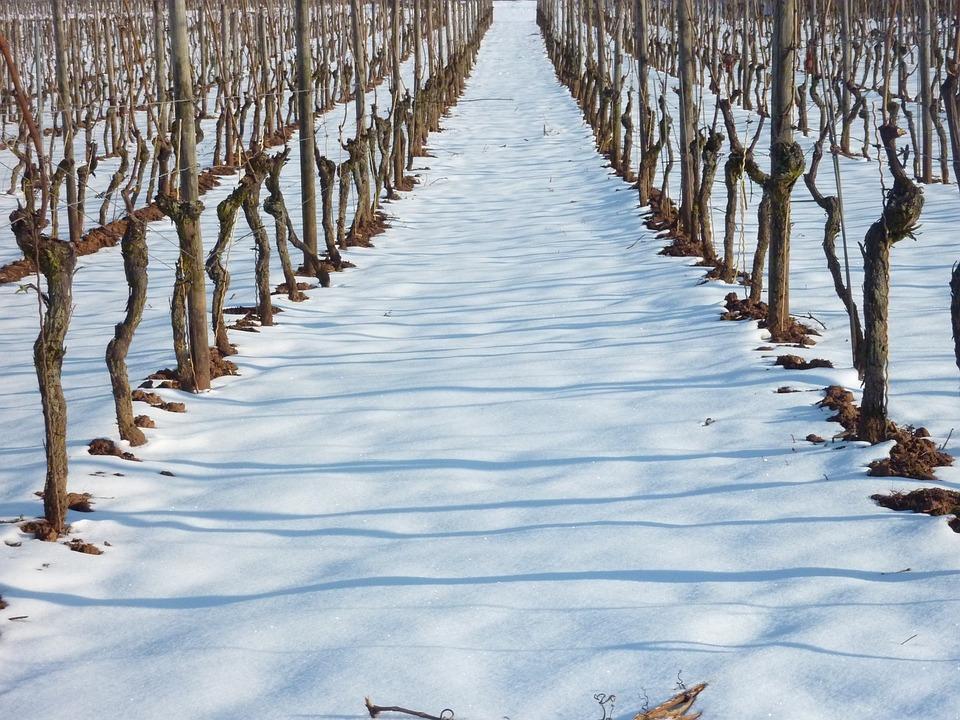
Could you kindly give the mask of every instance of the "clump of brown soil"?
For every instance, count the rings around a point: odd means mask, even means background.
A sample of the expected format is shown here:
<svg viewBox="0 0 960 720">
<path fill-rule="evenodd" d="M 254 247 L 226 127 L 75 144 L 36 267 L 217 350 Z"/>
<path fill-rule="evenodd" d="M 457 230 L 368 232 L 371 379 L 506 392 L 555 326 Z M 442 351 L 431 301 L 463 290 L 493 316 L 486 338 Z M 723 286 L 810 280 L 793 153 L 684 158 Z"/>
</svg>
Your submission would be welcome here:
<svg viewBox="0 0 960 720">
<path fill-rule="evenodd" d="M 121 450 L 112 440 L 105 438 L 96 438 L 90 442 L 88 449 L 88 453 L 92 455 L 107 456 L 115 456 L 127 460 L 140 462 L 140 460 L 131 453 Z"/>
<path fill-rule="evenodd" d="M 835 412 L 827 421 L 840 423 L 846 432 L 844 436 L 851 437 L 856 433 L 859 419 L 859 409 L 854 403 L 852 393 L 844 388 L 835 385 L 825 388 L 825 397 L 817 403 L 818 407 L 826 408 Z"/>
<path fill-rule="evenodd" d="M 0 610 L 6 609 L 8 607 L 8 603 L 3 600 L 2 596 L 0 596 Z"/>
<path fill-rule="evenodd" d="M 801 392 L 800 390 L 793 388 L 789 386 L 779 386 L 775 392 L 779 394 L 783 394 L 796 393 Z"/>
<path fill-rule="evenodd" d="M 177 371 L 169 368 L 164 368 L 149 375 L 147 379 L 160 382 L 153 383 L 148 387 L 154 387 L 166 389 L 180 389 L 181 385 Z"/>
<path fill-rule="evenodd" d="M 665 237 L 672 240 L 671 244 L 664 247 L 660 250 L 658 254 L 666 256 L 677 257 L 701 257 L 703 254 L 703 246 L 698 242 L 692 239 L 685 233 L 675 228 Z"/>
<path fill-rule="evenodd" d="M 29 521 L 22 523 L 19 527 L 22 532 L 33 535 L 37 539 L 48 542 L 53 542 L 57 540 L 59 535 L 50 523 L 43 519 Z"/>
<path fill-rule="evenodd" d="M 826 442 L 824 438 L 818 435 L 811 433 L 806 436 L 805 440 L 811 443 L 816 444 L 821 444 Z"/>
<path fill-rule="evenodd" d="M 373 247 L 372 238 L 386 231 L 389 226 L 386 215 L 381 212 L 377 212 L 373 220 L 353 229 L 348 235 L 345 244 L 348 246 Z"/>
<path fill-rule="evenodd" d="M 316 286 L 310 283 L 304 282 L 296 282 L 296 292 L 292 300 L 295 302 L 299 302 L 307 299 L 307 296 L 301 291 L 314 289 Z M 275 295 L 289 295 L 289 288 L 286 282 L 283 282 L 276 286 L 272 294 Z"/>
<path fill-rule="evenodd" d="M 81 238 L 74 246 L 78 255 L 86 255 L 94 253 L 103 248 L 115 246 L 120 240 L 126 230 L 128 219 L 122 218 L 105 225 L 92 228 L 86 233 Z M 36 267 L 30 259 L 22 258 L 0 267 L 0 284 L 18 281 L 36 272 Z M 146 223 L 155 221 L 163 217 L 163 213 L 154 202 L 145 207 L 134 211 L 133 216 Z"/>
<path fill-rule="evenodd" d="M 922 488 L 907 493 L 897 492 L 886 494 L 876 494 L 871 496 L 872 500 L 881 506 L 896 511 L 907 511 L 935 516 L 953 515 L 947 522 L 954 532 L 960 533 L 960 492 L 952 491 L 941 488 Z"/>
<path fill-rule="evenodd" d="M 321 281 L 323 282 L 323 287 L 329 287 L 330 280 L 329 276 L 333 273 L 339 272 L 345 269 L 356 268 L 355 264 L 342 258 L 339 263 L 335 263 L 325 256 L 321 259 L 320 268 Z M 316 273 L 302 264 L 295 269 L 295 275 L 316 278 Z"/>
<path fill-rule="evenodd" d="M 833 364 L 829 360 L 817 358 L 808 361 L 796 355 L 780 355 L 775 362 L 775 365 L 784 367 L 789 370 L 804 370 L 820 368 L 834 368 Z"/>
<path fill-rule="evenodd" d="M 36 272 L 35 264 L 30 260 L 22 258 L 6 264 L 0 267 L 0 284 L 16 282 Z"/>
<path fill-rule="evenodd" d="M 73 551 L 91 555 L 100 555 L 104 552 L 94 545 L 86 542 L 79 538 L 75 538 L 63 543 Z"/>
<path fill-rule="evenodd" d="M 131 397 L 133 401 L 145 402 L 153 407 L 170 412 L 182 413 L 187 411 L 183 402 L 166 402 L 158 395 L 154 393 L 148 393 L 141 389 L 137 389 L 132 392 Z"/>
<path fill-rule="evenodd" d="M 168 368 L 164 368 L 149 375 L 147 380 L 140 385 L 140 389 L 151 389 L 155 387 L 163 389 L 182 389 L 182 383 L 176 370 Z M 214 346 L 209 348 L 210 356 L 210 375 L 212 380 L 225 375 L 239 375 L 237 366 L 225 358 L 218 348 Z M 165 403 L 154 393 L 140 393 L 139 397 L 136 390 L 134 400 L 142 400 L 156 407 L 173 412 L 185 412 L 185 406 L 181 403 Z M 275 312 L 281 312 L 281 308 L 274 308 Z M 233 309 L 224 311 L 229 314 Z M 172 409 L 179 406 L 184 409 Z"/>
<path fill-rule="evenodd" d="M 225 315 L 241 315 L 233 324 L 228 326 L 228 329 L 237 330 L 248 332 L 259 332 L 260 322 L 259 315 L 256 307 L 252 306 L 237 306 L 228 308 L 223 311 Z M 274 314 L 278 314 L 283 312 L 283 308 L 274 306 L 273 309 Z M 238 374 L 236 372 L 225 374 Z"/>
<path fill-rule="evenodd" d="M 399 191 L 409 192 L 413 190 L 416 184 L 416 179 L 412 176 L 405 175 L 399 180 L 395 180 L 394 184 L 394 188 Z"/>
<path fill-rule="evenodd" d="M 768 311 L 768 305 L 762 301 L 754 301 L 749 298 L 742 298 L 735 292 L 730 292 L 725 297 L 725 311 L 721 316 L 722 320 L 738 321 L 745 320 L 758 320 L 760 328 L 765 328 Z M 820 333 L 793 318 L 789 318 L 786 329 L 771 341 L 783 344 L 792 344 L 803 347 L 815 345 L 815 341 L 811 337 Z"/>
<path fill-rule="evenodd" d="M 147 415 L 137 415 L 134 419 L 134 423 L 136 427 L 143 428 L 155 428 L 156 426 L 155 422 Z"/>
<path fill-rule="evenodd" d="M 93 512 L 92 502 L 93 496 L 88 493 L 67 493 L 67 504 L 69 509 L 79 512 L 84 512 L 86 513 Z"/>
<path fill-rule="evenodd" d="M 721 316 L 722 320 L 736 321 L 753 319 L 758 320 L 765 319 L 767 315 L 767 304 L 762 301 L 754 301 L 749 298 L 740 298 L 736 292 L 730 292 L 725 297 L 725 305 L 726 311 Z"/>
<path fill-rule="evenodd" d="M 881 506 L 895 511 L 908 511 L 938 516 L 960 513 L 960 492 L 948 490 L 941 488 L 922 488 L 906 493 L 897 491 L 887 494 L 872 494 L 871 499 Z"/>
<path fill-rule="evenodd" d="M 675 205 L 671 199 L 656 188 L 652 188 L 650 195 L 650 213 L 644 221 L 645 227 L 658 232 L 667 231 L 667 236 L 671 236 L 677 225 L 678 212 Z"/>
<path fill-rule="evenodd" d="M 906 477 L 923 480 L 935 480 L 935 467 L 953 465 L 953 457 L 939 449 L 929 437 L 929 433 L 923 428 L 899 427 L 891 422 L 888 431 L 888 438 L 896 441 L 888 458 L 874 461 L 869 466 L 869 475 L 883 477 L 895 476 Z"/>
<path fill-rule="evenodd" d="M 809 336 L 820 335 L 817 331 L 791 317 L 788 319 L 787 326 L 779 333 L 777 337 L 771 338 L 772 341 L 782 344 L 792 344 L 802 347 L 808 347 L 817 343 Z M 765 328 L 766 324 L 765 319 L 760 321 L 760 327 Z"/>
<path fill-rule="evenodd" d="M 257 314 L 257 306 L 232 306 L 224 309 L 223 312 L 226 315 L 244 315 L 252 313 Z M 273 310 L 274 314 L 278 314 L 284 312 L 283 307 L 274 307 Z"/>
<path fill-rule="evenodd" d="M 239 318 L 232 324 L 228 326 L 228 329 L 254 333 L 259 332 L 260 325 L 258 316 L 256 313 L 250 312 Z"/>
<path fill-rule="evenodd" d="M 263 141 L 264 148 L 269 148 L 285 144 L 290 139 L 297 129 L 298 124 L 291 124 L 269 135 L 265 135 Z"/>
<path fill-rule="evenodd" d="M 219 184 L 219 180 L 211 174 L 205 173 L 201 173 L 198 177 L 198 191 L 201 196 L 212 189 L 216 188 Z"/>
<path fill-rule="evenodd" d="M 895 476 L 924 480 L 935 480 L 935 467 L 953 465 L 953 457 L 940 449 L 929 437 L 929 432 L 924 428 L 902 427 L 888 420 L 886 438 L 896 441 L 888 457 L 870 463 L 869 475 L 885 477 Z M 825 389 L 825 396 L 817 405 L 835 411 L 828 421 L 839 423 L 844 429 L 843 438 L 856 439 L 860 410 L 855 404 L 851 392 L 839 386 L 830 386 Z"/>
<path fill-rule="evenodd" d="M 165 216 L 162 211 L 156 203 L 152 202 L 151 204 L 143 208 L 136 210 L 133 214 L 135 217 L 145 223 L 153 222 L 161 219 Z"/>
<path fill-rule="evenodd" d="M 202 195 L 220 185 L 219 177 L 230 176 L 237 173 L 237 168 L 229 165 L 219 165 L 213 166 L 201 172 L 198 177 L 199 194 Z"/>
<path fill-rule="evenodd" d="M 126 220 L 116 221 L 104 226 L 100 226 L 90 229 L 79 241 L 76 245 L 77 252 L 81 255 L 91 254 L 103 248 L 115 246 L 121 238 L 126 227 Z"/>
<path fill-rule="evenodd" d="M 239 374 L 237 365 L 223 356 L 217 348 L 211 346 L 210 351 L 210 368 L 211 378 L 214 379 L 224 376 L 235 376 Z"/>
<path fill-rule="evenodd" d="M 92 502 L 93 496 L 88 493 L 77 493 L 71 492 L 67 494 L 67 506 L 69 510 L 73 510 L 79 512 L 93 512 Z M 33 494 L 41 499 L 45 497 L 44 491 L 38 491 Z"/>
</svg>

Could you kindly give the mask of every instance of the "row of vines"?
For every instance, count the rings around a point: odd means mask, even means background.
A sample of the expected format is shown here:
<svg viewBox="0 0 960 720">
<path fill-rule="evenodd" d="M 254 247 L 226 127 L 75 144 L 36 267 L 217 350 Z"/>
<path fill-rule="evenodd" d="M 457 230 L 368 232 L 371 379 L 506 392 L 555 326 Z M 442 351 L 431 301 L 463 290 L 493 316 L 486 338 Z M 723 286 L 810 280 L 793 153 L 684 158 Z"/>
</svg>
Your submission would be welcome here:
<svg viewBox="0 0 960 720">
<path fill-rule="evenodd" d="M 743 285 L 744 293 L 728 293 L 726 319 L 757 319 L 777 344 L 812 345 L 815 331 L 790 315 L 791 208 L 798 191 L 823 210 L 823 259 L 849 321 L 851 360 L 863 383 L 862 403 L 857 408 L 849 391 L 830 387 L 824 401 L 844 427 L 843 437 L 876 442 L 895 440 L 891 457 L 874 464 L 873 473 L 932 479 L 934 468 L 952 461 L 921 429 L 897 426 L 887 416 L 891 250 L 897 242 L 915 235 L 924 205 L 923 185 L 960 179 L 960 5 L 954 0 L 796 0 L 711 2 L 704 0 L 538 0 L 538 20 L 559 79 L 575 97 L 614 171 L 636 187 L 641 205 L 652 210 L 647 223 L 669 241 L 663 254 L 701 257 L 710 278 Z M 876 163 L 881 177 L 882 213 L 862 238 L 848 238 L 844 212 L 842 157 Z M 761 198 L 757 208 L 757 236 L 751 264 L 737 259 L 737 246 L 742 237 L 748 181 Z M 954 290 L 951 312 L 957 362 L 960 367 L 960 264 L 943 280 Z M 723 225 L 714 229 L 712 195 L 719 172 L 725 197 L 717 199 Z M 801 357 L 786 355 L 777 363 L 804 368 Z M 851 280 L 851 264 L 863 278 L 862 296 Z M 830 180 L 819 177 L 823 163 L 833 164 Z M 808 138 L 806 152 L 796 139 Z"/>
<path fill-rule="evenodd" d="M 0 268 L 0 282 L 18 282 L 38 295 L 40 330 L 33 350 L 45 421 L 46 474 L 43 521 L 30 524 L 38 537 L 54 540 L 67 531 L 67 410 L 61 378 L 77 257 L 119 243 L 129 290 L 125 315 L 105 349 L 120 437 L 134 447 L 147 441 L 141 428 L 153 426 L 149 416 L 134 414 L 133 401 L 141 400 L 161 409 L 183 410 L 141 389 L 131 391 L 125 358 L 144 312 L 151 256 L 149 224 L 166 218 L 174 224 L 179 251 L 176 267 L 160 268 L 175 275 L 170 310 L 175 368 L 162 377 L 163 384 L 198 393 L 208 389 L 212 378 L 235 371 L 225 317 L 230 281 L 226 258 L 243 221 L 254 244 L 255 303 L 241 324 L 273 325 L 271 253 L 274 244 L 284 278 L 278 288 L 293 301 L 304 300 L 302 276 L 328 287 L 331 275 L 349 266 L 340 250 L 366 243 L 386 226 L 381 203 L 415 184 L 408 172 L 447 109 L 458 100 L 493 12 L 490 0 L 270 0 L 266 2 L 190 0 L 101 0 L 33 2 L 13 0 L 0 7 L 0 173 L 18 201 L 9 222 L 21 255 Z M 203 194 L 224 181 L 236 187 L 215 206 L 217 238 L 202 238 Z M 298 195 L 292 197 L 280 174 L 292 156 L 299 160 Z M 334 136 L 318 143 L 317 128 L 337 124 Z M 111 440 L 90 450 L 120 454 Z M 303 259 L 294 264 L 290 245 Z"/>
</svg>

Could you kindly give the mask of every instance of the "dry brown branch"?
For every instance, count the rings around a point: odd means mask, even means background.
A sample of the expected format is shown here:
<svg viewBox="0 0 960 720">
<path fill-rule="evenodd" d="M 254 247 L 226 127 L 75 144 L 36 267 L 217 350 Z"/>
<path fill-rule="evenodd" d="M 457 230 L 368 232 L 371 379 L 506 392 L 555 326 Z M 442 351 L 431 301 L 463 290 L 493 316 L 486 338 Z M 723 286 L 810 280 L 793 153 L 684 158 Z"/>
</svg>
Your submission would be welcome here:
<svg viewBox="0 0 960 720">
<path fill-rule="evenodd" d="M 441 711 L 439 716 L 433 715 L 420 711 L 412 710 L 397 706 L 376 706 L 369 697 L 365 697 L 365 705 L 371 718 L 377 718 L 382 712 L 388 712 L 404 714 L 427 719 L 428 720 L 453 720 L 454 716 L 454 711 L 448 708 Z"/>
<path fill-rule="evenodd" d="M 707 683 L 701 683 L 681 691 L 663 703 L 650 710 L 637 714 L 633 720 L 695 720 L 701 717 L 701 711 L 689 715 L 688 712 L 702 691 L 707 687 Z"/>
</svg>

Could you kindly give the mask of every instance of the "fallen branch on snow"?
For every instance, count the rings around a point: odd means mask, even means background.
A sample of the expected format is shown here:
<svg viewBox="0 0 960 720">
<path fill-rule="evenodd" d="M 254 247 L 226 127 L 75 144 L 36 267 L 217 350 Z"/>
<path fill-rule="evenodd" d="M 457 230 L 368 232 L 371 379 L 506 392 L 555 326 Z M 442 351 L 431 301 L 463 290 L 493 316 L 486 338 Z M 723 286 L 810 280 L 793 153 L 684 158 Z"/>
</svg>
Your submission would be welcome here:
<svg viewBox="0 0 960 720">
<path fill-rule="evenodd" d="M 683 690 L 660 705 L 652 709 L 635 716 L 634 720 L 695 720 L 701 717 L 702 713 L 686 714 L 692 706 L 701 692 L 707 687 L 706 683 L 701 683 L 691 688 Z"/>
<path fill-rule="evenodd" d="M 443 709 L 438 717 L 421 711 L 412 710 L 397 706 L 378 706 L 373 703 L 369 697 L 365 697 L 365 705 L 371 718 L 377 718 L 381 712 L 389 712 L 405 714 L 430 720 L 453 720 L 454 716 L 454 710 L 447 708 Z"/>
</svg>

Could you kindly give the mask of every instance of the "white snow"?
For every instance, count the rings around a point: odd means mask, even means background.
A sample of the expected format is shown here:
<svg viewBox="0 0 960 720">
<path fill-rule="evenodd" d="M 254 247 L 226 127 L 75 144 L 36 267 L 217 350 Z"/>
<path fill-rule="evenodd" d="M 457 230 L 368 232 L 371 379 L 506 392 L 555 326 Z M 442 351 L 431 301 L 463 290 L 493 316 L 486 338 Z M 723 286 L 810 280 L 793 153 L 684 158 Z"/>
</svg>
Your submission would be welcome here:
<svg viewBox="0 0 960 720">
<path fill-rule="evenodd" d="M 86 454 L 90 438 L 116 435 L 103 351 L 126 297 L 118 248 L 81 258 L 65 373 L 70 415 L 71 489 L 97 495 L 96 513 L 71 516 L 76 536 L 108 546 L 99 558 L 28 540 L 11 525 L 0 525 L 0 535 L 23 546 L 0 546 L 0 592 L 10 605 L 0 616 L 0 707 L 12 717 L 32 711 L 71 717 L 212 718 L 363 717 L 362 696 L 467 718 L 584 718 L 598 712 L 593 693 L 616 693 L 619 718 L 670 695 L 677 680 L 711 683 L 698 703 L 710 718 L 957 718 L 959 537 L 939 518 L 895 514 L 873 506 L 869 494 L 917 482 L 866 477 L 862 466 L 885 451 L 853 442 L 813 446 L 800 438 L 835 431 L 814 405 L 824 384 L 857 384 L 845 355 L 844 326 L 820 253 L 820 209 L 799 205 L 795 214 L 795 312 L 812 311 L 831 328 L 813 353 L 847 369 L 788 372 L 774 367 L 754 323 L 718 323 L 723 284 L 696 285 L 703 270 L 656 254 L 662 244 L 643 226 L 634 191 L 610 174 L 567 91 L 557 83 L 534 22 L 533 3 L 500 3 L 464 96 L 418 166 L 421 185 L 386 209 L 395 219 L 373 248 L 348 253 L 357 266 L 300 305 L 277 300 L 287 311 L 259 334 L 235 333 L 241 377 L 220 379 L 203 397 L 160 391 L 189 405 L 184 416 L 149 410 L 158 425 L 136 463 Z M 926 423 L 938 437 L 960 422 L 945 296 L 956 187 L 930 188 L 920 242 L 894 249 L 892 404 L 896 419 Z M 43 471 L 42 427 L 30 353 L 36 329 L 36 299 L 1 286 L 0 517 L 36 514 Z M 171 271 L 153 262 L 149 308 L 129 359 L 133 379 L 172 363 L 167 314 Z M 878 216 L 876 165 L 849 162 L 844 171 L 862 169 L 849 208 L 854 239 Z M 233 304 L 252 300 L 252 251 L 241 242 L 231 256 Z M 215 203 L 229 187 L 206 195 L 205 241 L 215 237 Z M 153 256 L 171 265 L 177 250 L 151 229 Z M 958 471 L 943 468 L 941 485 L 958 488 Z M 781 384 L 812 392 L 776 394 Z M 295 157 L 285 180 L 296 183 Z"/>
</svg>

